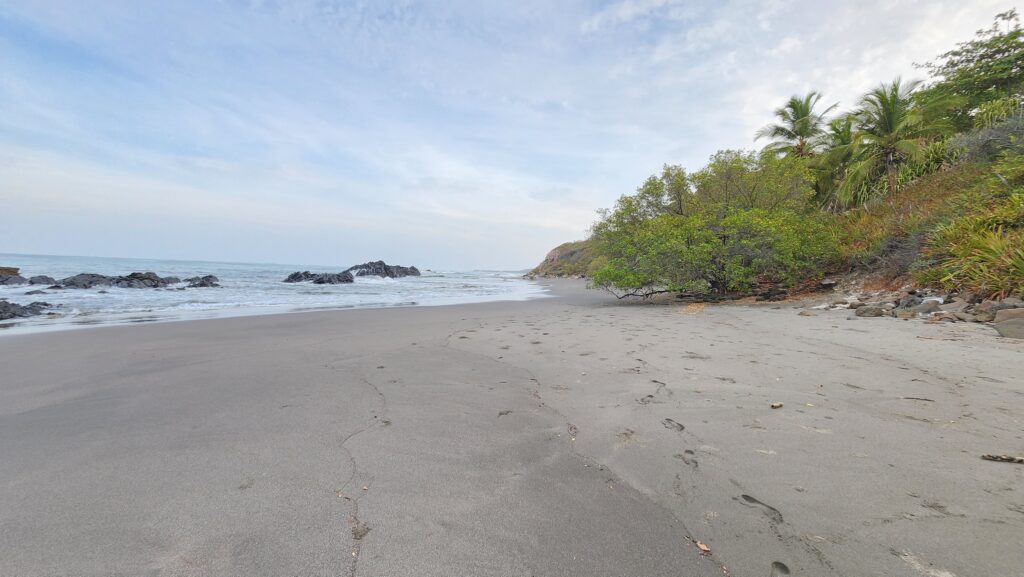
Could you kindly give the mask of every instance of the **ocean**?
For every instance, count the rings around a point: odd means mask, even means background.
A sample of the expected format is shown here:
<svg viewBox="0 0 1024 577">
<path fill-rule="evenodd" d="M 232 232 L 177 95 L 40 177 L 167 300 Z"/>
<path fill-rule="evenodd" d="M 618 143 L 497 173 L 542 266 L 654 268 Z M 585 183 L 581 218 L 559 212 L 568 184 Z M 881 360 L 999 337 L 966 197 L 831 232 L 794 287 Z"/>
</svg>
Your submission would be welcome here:
<svg viewBox="0 0 1024 577">
<path fill-rule="evenodd" d="M 46 275 L 59 279 L 85 272 L 109 275 L 126 275 L 132 272 L 154 272 L 163 277 L 172 276 L 183 278 L 213 274 L 220 279 L 221 288 L 190 288 L 186 290 L 101 287 L 86 289 L 46 290 L 45 286 L 16 285 L 0 287 L 0 297 L 17 304 L 44 301 L 54 306 L 47 315 L 0 322 L 1 333 L 73 328 L 102 324 L 120 324 L 322 310 L 455 304 L 505 300 L 522 300 L 543 297 L 546 289 L 536 283 L 522 278 L 525 271 L 476 270 L 472 271 L 421 270 L 422 276 L 391 279 L 376 277 L 357 277 L 354 283 L 337 285 L 289 284 L 281 281 L 294 271 L 339 272 L 357 263 L 339 266 L 236 263 L 94 257 L 0 254 L 0 266 L 18 267 L 22 276 Z M 41 289 L 48 294 L 25 296 L 26 291 Z M 414 265 L 402 262 L 389 264 Z"/>
</svg>

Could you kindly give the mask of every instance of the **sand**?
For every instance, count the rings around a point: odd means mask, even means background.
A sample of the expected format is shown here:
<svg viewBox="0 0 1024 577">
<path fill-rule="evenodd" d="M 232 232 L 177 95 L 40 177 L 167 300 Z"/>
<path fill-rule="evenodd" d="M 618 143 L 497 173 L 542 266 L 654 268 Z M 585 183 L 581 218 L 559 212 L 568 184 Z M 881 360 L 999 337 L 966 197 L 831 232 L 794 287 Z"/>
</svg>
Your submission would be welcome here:
<svg viewBox="0 0 1024 577">
<path fill-rule="evenodd" d="M 793 306 L 627 305 L 569 282 L 555 282 L 553 298 L 522 302 L 275 315 L 0 336 L 0 576 L 168 575 L 653 576 L 873 575 L 947 577 L 1020 575 L 1024 559 L 1024 465 L 982 461 L 981 453 L 1024 454 L 1024 342 L 1000 338 L 987 326 L 847 318 L 849 311 L 817 311 L 801 317 Z"/>
</svg>

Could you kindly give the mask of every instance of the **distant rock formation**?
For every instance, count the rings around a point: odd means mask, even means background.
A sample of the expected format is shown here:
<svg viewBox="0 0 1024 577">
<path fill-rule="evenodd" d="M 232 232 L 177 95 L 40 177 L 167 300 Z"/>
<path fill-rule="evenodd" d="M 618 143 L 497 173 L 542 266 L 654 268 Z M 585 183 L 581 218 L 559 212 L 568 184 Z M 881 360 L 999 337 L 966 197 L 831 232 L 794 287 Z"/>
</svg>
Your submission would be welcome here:
<svg viewBox="0 0 1024 577">
<path fill-rule="evenodd" d="M 354 282 L 354 278 L 352 274 L 346 271 L 338 273 L 312 273 L 309 271 L 302 271 L 290 274 L 283 282 L 288 283 L 311 282 L 314 284 L 341 284 Z"/>
<path fill-rule="evenodd" d="M 189 283 L 188 288 L 217 288 L 221 287 L 218 277 L 210 275 L 200 277 L 198 276 L 185 279 L 185 282 Z"/>
<path fill-rule="evenodd" d="M 134 272 L 124 276 L 110 276 L 92 273 L 81 273 L 52 283 L 51 289 L 87 289 L 97 287 L 139 288 L 163 288 L 183 282 L 180 278 L 171 276 L 162 277 L 152 272 Z M 190 288 L 202 288 L 219 286 L 217 277 L 210 275 L 202 277 L 193 277 L 187 280 Z M 44 279 L 53 280 L 48 277 L 40 276 L 32 279 Z M 42 280 L 38 283 L 34 282 L 32 284 L 45 284 Z"/>
<path fill-rule="evenodd" d="M 593 244 L 590 240 L 585 240 L 565 243 L 551 250 L 542 262 L 526 276 L 531 277 L 589 277 L 595 269 L 599 267 L 602 261 L 594 255 Z"/>
<path fill-rule="evenodd" d="M 47 308 L 52 308 L 51 304 L 44 302 L 33 302 L 27 305 L 19 305 L 15 303 L 10 303 L 4 299 L 0 299 L 0 320 L 8 320 L 14 318 L 23 318 L 42 314 Z"/>
<path fill-rule="evenodd" d="M 414 266 L 407 267 L 396 265 L 388 265 L 382 261 L 375 261 L 353 266 L 344 272 L 353 274 L 356 276 L 377 276 L 389 278 L 397 278 L 409 276 L 420 276 L 420 271 Z"/>
<path fill-rule="evenodd" d="M 36 285 L 44 284 L 47 285 L 52 285 L 58 283 L 55 279 L 49 276 L 45 275 L 38 275 L 32 277 L 28 279 L 29 284 Z"/>
<path fill-rule="evenodd" d="M 12 285 L 25 284 L 29 281 L 15 272 L 14 274 L 0 274 L 0 285 Z M 17 271 L 18 269 L 5 268 L 7 269 L 0 269 L 1 270 L 12 270 Z"/>
</svg>

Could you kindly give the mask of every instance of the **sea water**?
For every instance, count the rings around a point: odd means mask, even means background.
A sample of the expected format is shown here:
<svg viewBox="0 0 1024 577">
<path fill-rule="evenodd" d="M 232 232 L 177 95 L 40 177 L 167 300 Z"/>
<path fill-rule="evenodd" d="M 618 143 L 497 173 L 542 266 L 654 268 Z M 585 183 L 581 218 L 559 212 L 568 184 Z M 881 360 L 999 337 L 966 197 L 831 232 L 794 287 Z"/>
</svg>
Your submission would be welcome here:
<svg viewBox="0 0 1024 577">
<path fill-rule="evenodd" d="M 179 290 L 185 283 L 164 289 L 101 287 L 86 289 L 47 290 L 46 285 L 0 286 L 0 297 L 18 305 L 40 300 L 54 305 L 47 315 L 0 322 L 2 332 L 80 327 L 97 324 L 132 323 L 335 309 L 457 304 L 503 300 L 522 300 L 544 296 L 545 288 L 522 277 L 525 271 L 476 270 L 472 271 L 421 270 L 422 276 L 393 279 L 374 277 L 356 277 L 354 283 L 331 285 L 281 282 L 288 274 L 301 270 L 316 272 L 339 272 L 353 265 L 331 266 L 237 263 L 64 256 L 0 254 L 0 266 L 19 267 L 21 276 L 49 275 L 57 280 L 83 272 L 115 276 L 138 272 L 154 272 L 163 277 L 172 276 L 183 278 L 213 274 L 219 278 L 221 288 L 191 288 Z M 24 295 L 31 290 L 43 290 L 46 294 Z"/>
</svg>

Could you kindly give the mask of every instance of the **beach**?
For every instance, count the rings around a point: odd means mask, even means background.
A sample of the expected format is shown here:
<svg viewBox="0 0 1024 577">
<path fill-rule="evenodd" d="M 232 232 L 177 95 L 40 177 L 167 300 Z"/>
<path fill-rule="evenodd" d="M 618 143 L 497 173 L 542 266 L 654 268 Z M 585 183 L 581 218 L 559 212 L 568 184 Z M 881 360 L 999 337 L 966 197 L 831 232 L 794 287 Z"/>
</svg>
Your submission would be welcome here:
<svg viewBox="0 0 1024 577">
<path fill-rule="evenodd" d="M 549 281 L 552 298 L 443 306 L 307 312 L 0 335 L 0 576 L 194 575 L 653 576 L 873 575 L 947 577 L 1016 575 L 1024 564 L 1024 465 L 981 460 L 982 453 L 1024 455 L 1024 341 L 1000 338 L 988 325 L 856 318 L 846 309 L 798 316 L 802 303 L 708 305 L 627 303 L 569 280 Z"/>
</svg>

